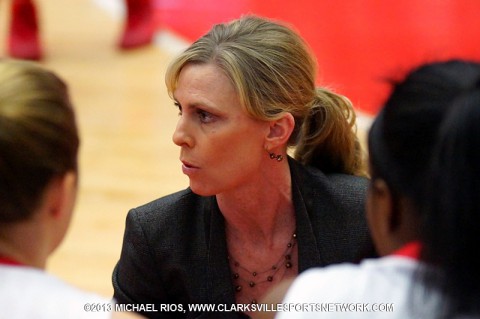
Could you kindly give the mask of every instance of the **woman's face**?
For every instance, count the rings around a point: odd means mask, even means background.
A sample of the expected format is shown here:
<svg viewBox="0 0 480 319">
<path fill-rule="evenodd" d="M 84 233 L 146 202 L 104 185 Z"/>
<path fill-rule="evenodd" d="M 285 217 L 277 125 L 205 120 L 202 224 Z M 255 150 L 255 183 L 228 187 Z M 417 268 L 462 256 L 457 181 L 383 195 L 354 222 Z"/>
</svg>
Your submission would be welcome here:
<svg viewBox="0 0 480 319">
<path fill-rule="evenodd" d="M 268 122 L 256 120 L 250 117 L 242 106 L 234 87 L 227 76 L 215 64 L 187 64 L 180 73 L 176 90 L 173 92 L 175 103 L 180 110 L 178 123 L 173 136 L 173 142 L 181 148 L 180 158 L 183 172 L 189 177 L 192 191 L 203 196 L 214 195 L 254 184 L 262 169 L 262 160 L 266 157 L 265 144 L 265 138 L 270 130 Z"/>
</svg>

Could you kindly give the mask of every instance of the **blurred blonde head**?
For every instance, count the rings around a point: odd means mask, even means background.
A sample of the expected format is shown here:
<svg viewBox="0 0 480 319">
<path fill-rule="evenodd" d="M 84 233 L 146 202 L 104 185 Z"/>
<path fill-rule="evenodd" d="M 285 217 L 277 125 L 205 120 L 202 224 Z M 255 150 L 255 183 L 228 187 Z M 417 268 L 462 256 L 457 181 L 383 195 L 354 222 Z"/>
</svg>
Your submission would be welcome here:
<svg viewBox="0 0 480 319">
<path fill-rule="evenodd" d="M 71 171 L 76 172 L 77 168 L 77 156 L 79 145 L 79 138 L 73 109 L 69 99 L 66 84 L 54 74 L 31 62 L 8 60 L 0 60 L 0 214 L 0 224 L 19 222 L 29 219 L 41 202 L 45 188 L 54 177 L 62 176 Z"/>
</svg>

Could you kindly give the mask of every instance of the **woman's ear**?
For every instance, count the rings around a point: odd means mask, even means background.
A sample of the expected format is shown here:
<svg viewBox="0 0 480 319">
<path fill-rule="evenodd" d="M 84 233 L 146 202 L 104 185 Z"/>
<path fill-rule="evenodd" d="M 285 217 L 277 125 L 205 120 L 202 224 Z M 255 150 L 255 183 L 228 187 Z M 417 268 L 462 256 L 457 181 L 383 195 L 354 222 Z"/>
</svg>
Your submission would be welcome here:
<svg viewBox="0 0 480 319">
<path fill-rule="evenodd" d="M 391 252 L 391 248 L 394 244 L 392 234 L 393 231 L 392 226 L 395 218 L 394 205 L 394 199 L 391 191 L 387 183 L 382 178 L 375 178 L 370 183 L 367 196 L 367 205 L 366 210 L 368 223 L 377 252 L 382 256 Z"/>
<path fill-rule="evenodd" d="M 47 187 L 45 193 L 44 204 L 48 207 L 47 211 L 49 212 L 50 216 L 56 219 L 61 217 L 66 214 L 70 215 L 72 210 L 75 203 L 77 188 L 77 172 L 69 171 L 65 175 L 58 177 L 54 178 Z"/>
<path fill-rule="evenodd" d="M 281 145 L 285 145 L 288 141 L 293 131 L 295 125 L 295 121 L 293 115 L 287 112 L 282 115 L 282 117 L 269 123 L 270 124 L 268 134 L 266 138 L 266 142 L 269 146 L 268 149 L 273 149 Z"/>
</svg>

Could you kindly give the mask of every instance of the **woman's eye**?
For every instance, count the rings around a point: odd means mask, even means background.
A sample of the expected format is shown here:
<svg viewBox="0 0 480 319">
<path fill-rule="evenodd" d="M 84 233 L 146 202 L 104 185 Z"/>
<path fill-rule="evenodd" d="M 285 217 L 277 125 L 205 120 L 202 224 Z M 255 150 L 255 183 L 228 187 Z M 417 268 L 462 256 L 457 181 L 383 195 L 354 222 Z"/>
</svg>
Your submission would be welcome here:
<svg viewBox="0 0 480 319">
<path fill-rule="evenodd" d="M 214 120 L 214 116 L 210 113 L 203 110 L 197 110 L 197 113 L 199 118 L 202 123 L 209 123 L 213 121 Z"/>
</svg>

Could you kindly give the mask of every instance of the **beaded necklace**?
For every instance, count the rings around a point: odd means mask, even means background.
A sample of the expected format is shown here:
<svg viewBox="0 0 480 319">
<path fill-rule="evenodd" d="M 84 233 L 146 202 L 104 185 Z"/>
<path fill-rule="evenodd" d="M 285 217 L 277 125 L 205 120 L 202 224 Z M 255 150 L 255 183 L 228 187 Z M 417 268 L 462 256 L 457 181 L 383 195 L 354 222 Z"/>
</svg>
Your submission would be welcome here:
<svg viewBox="0 0 480 319">
<path fill-rule="evenodd" d="M 286 246 L 286 250 L 279 258 L 274 265 L 262 271 L 253 271 L 245 267 L 230 256 L 227 257 L 232 271 L 232 278 L 234 283 L 235 291 L 239 294 L 242 290 L 244 285 L 252 289 L 259 284 L 267 282 L 273 282 L 275 277 L 284 266 L 285 271 L 287 271 L 293 267 L 292 260 L 292 251 L 296 243 L 297 236 L 295 232 Z M 240 269 L 247 273 L 248 273 L 250 278 L 245 278 L 240 275 Z M 257 299 L 251 298 L 250 303 L 257 303 Z"/>
</svg>

